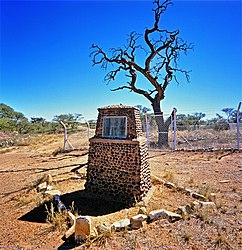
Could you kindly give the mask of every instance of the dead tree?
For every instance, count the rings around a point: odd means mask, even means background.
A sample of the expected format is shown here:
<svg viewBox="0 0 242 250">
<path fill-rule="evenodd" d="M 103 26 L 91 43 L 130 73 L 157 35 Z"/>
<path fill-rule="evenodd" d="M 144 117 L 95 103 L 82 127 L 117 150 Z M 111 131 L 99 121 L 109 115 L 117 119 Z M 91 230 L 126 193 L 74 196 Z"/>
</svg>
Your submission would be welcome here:
<svg viewBox="0 0 242 250">
<path fill-rule="evenodd" d="M 131 32 L 129 35 L 127 45 L 122 48 L 112 48 L 109 55 L 99 46 L 95 44 L 92 45 L 92 51 L 90 55 L 92 58 L 93 65 L 100 65 L 102 69 L 107 69 L 110 65 L 114 69 L 108 72 L 104 79 L 108 82 L 114 80 L 119 73 L 123 72 L 128 79 L 127 84 L 111 90 L 114 91 L 126 89 L 141 95 L 148 99 L 152 106 L 155 115 L 160 115 L 155 117 L 159 133 L 158 145 L 161 147 L 168 147 L 168 130 L 172 116 L 165 121 L 161 107 L 161 102 L 164 98 L 167 87 L 173 79 L 178 83 L 177 74 L 182 73 L 189 82 L 189 71 L 182 69 L 178 66 L 178 60 L 181 52 L 187 54 L 188 51 L 192 49 L 192 44 L 188 43 L 179 37 L 179 30 L 170 31 L 159 27 L 162 14 L 167 10 L 168 6 L 172 4 L 171 0 L 167 0 L 160 4 L 160 0 L 155 0 L 153 3 L 155 7 L 153 10 L 154 14 L 154 20 L 153 27 L 145 29 L 143 36 L 140 35 L 135 32 Z M 145 89 L 139 87 L 137 79 L 138 74 L 142 75 L 145 80 L 149 82 L 149 88 Z M 138 63 L 137 58 L 139 52 L 143 57 L 143 64 Z M 143 37 L 142 41 L 140 43 L 141 37 Z"/>
</svg>

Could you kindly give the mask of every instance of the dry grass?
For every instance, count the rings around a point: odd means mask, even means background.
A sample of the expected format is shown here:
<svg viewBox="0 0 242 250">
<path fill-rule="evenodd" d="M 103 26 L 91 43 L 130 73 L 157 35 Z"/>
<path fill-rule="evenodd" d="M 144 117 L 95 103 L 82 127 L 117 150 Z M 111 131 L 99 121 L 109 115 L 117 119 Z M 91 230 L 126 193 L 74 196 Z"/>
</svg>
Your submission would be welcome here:
<svg viewBox="0 0 242 250">
<path fill-rule="evenodd" d="M 46 221 L 47 223 L 51 224 L 52 229 L 53 231 L 57 230 L 59 231 L 63 231 L 67 229 L 67 225 L 68 215 L 65 211 L 57 212 L 56 212 L 53 204 L 52 202 L 49 209 L 46 204 L 45 206 L 47 214 Z"/>
<path fill-rule="evenodd" d="M 20 207 L 25 206 L 28 204 L 33 202 L 36 201 L 36 198 L 31 195 L 32 196 L 28 195 L 18 195 L 14 197 L 13 200 L 15 200 Z"/>
<path fill-rule="evenodd" d="M 207 198 L 209 198 L 211 193 L 213 193 L 212 189 L 208 186 L 206 185 L 201 185 L 203 186 L 199 186 L 198 191 L 198 193 L 206 197 Z"/>
<path fill-rule="evenodd" d="M 64 147 L 59 147 L 58 149 L 54 150 L 53 154 L 52 152 L 53 156 L 58 156 L 56 155 L 61 154 L 67 152 L 67 151 L 62 148 Z"/>
<path fill-rule="evenodd" d="M 191 150 L 196 149 L 221 149 L 236 148 L 236 130 L 227 130 L 217 131 L 213 129 L 206 128 L 206 129 L 202 128 L 194 130 L 192 126 L 189 130 L 180 130 L 178 125 L 177 132 L 177 142 L 176 149 L 187 149 Z M 152 129 L 150 126 L 150 144 L 152 148 L 159 147 L 157 143 L 158 139 L 157 133 L 158 129 L 156 127 Z M 169 131 L 169 145 L 173 146 L 173 141 L 174 135 L 172 131 Z"/>
<path fill-rule="evenodd" d="M 165 169 L 163 176 L 163 178 L 164 178 L 170 182 L 175 183 L 179 182 L 178 181 L 178 177 L 173 171 Z"/>
<path fill-rule="evenodd" d="M 108 243 L 108 241 L 114 237 L 114 233 L 111 229 L 110 231 L 106 231 L 99 233 L 101 232 L 96 231 L 94 236 L 90 236 L 87 240 L 83 245 L 82 247 L 85 247 L 92 248 L 93 243 L 94 244 L 101 248 L 106 247 Z"/>
<path fill-rule="evenodd" d="M 17 203 L 16 206 L 19 207 L 23 207 L 32 203 L 33 204 L 36 206 L 38 206 L 44 202 L 44 199 L 42 194 L 37 194 L 36 192 L 32 192 L 28 190 L 27 189 L 25 193 L 17 193 L 11 200 L 15 201 Z"/>
<path fill-rule="evenodd" d="M 180 233 L 181 238 L 183 238 L 186 244 L 187 243 L 190 241 L 191 237 L 191 233 L 187 231 L 187 228 L 186 230 L 182 230 Z"/>
</svg>

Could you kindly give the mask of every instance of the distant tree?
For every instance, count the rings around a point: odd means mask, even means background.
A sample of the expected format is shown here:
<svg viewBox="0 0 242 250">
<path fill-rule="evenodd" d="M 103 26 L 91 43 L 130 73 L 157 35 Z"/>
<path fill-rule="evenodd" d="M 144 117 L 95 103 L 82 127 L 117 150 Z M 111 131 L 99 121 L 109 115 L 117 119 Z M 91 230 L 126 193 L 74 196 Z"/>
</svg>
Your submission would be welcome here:
<svg viewBox="0 0 242 250">
<path fill-rule="evenodd" d="M 219 121 L 224 121 L 223 115 L 222 117 L 220 114 L 216 113 L 216 119 Z"/>
<path fill-rule="evenodd" d="M 189 71 L 183 69 L 178 66 L 178 63 L 181 53 L 187 54 L 187 52 L 193 48 L 192 44 L 189 44 L 179 37 L 179 30 L 168 30 L 160 28 L 160 23 L 161 17 L 167 9 L 172 4 L 171 0 L 166 0 L 162 3 L 158 0 L 154 0 L 154 18 L 153 27 L 145 29 L 142 43 L 137 41 L 142 37 L 135 32 L 130 32 L 127 45 L 122 48 L 112 48 L 110 56 L 99 46 L 95 44 L 92 45 L 92 52 L 90 56 L 92 57 L 93 65 L 101 65 L 101 68 L 106 69 L 110 66 L 116 67 L 112 70 L 110 70 L 104 79 L 108 82 L 115 80 L 118 74 L 122 71 L 128 79 L 129 79 L 126 84 L 112 90 L 112 91 L 123 90 L 125 89 L 145 97 L 151 104 L 153 110 L 156 115 L 156 121 L 159 132 L 158 145 L 161 147 L 168 147 L 168 131 L 171 120 L 174 114 L 173 110 L 169 119 L 165 120 L 161 108 L 161 102 L 165 97 L 165 91 L 173 79 L 178 83 L 178 73 L 184 74 L 188 82 L 189 80 Z M 146 90 L 138 86 L 138 75 L 141 75 L 149 84 Z M 136 57 L 139 52 L 144 58 L 143 62 Z"/>
<path fill-rule="evenodd" d="M 83 117 L 82 114 L 74 114 L 68 113 L 70 114 L 66 114 L 56 115 L 53 119 L 54 122 L 58 122 L 59 123 L 61 121 L 68 127 L 72 129 L 78 128 L 77 127 L 80 121 Z"/>
<path fill-rule="evenodd" d="M 10 119 L 17 122 L 24 120 L 28 119 L 22 114 L 23 113 L 17 112 L 12 108 L 9 106 L 5 104 L 1 103 L 0 106 L 0 118 L 9 119 Z"/>
<path fill-rule="evenodd" d="M 180 129 L 188 129 L 188 127 L 192 126 L 195 128 L 193 129 L 199 128 L 199 127 L 201 123 L 202 117 L 203 119 L 206 115 L 205 114 L 200 112 L 197 112 L 191 115 L 189 113 L 188 115 L 182 114 L 178 114 L 177 117 L 177 127 L 178 125 Z"/>
<path fill-rule="evenodd" d="M 223 111 L 227 116 L 227 120 L 228 122 L 232 122 L 231 119 L 233 115 L 234 109 L 235 108 L 224 108 L 220 111 Z"/>
<path fill-rule="evenodd" d="M 30 128 L 28 120 L 22 113 L 18 112 L 17 112 L 11 107 L 5 104 L 1 103 L 0 106 L 0 130 L 6 132 L 18 131 L 18 132 L 22 133 L 26 133 L 30 131 Z"/>
<path fill-rule="evenodd" d="M 199 128 L 200 126 L 200 125 L 202 118 L 203 118 L 207 115 L 205 113 L 197 112 L 193 114 L 194 118 L 194 129 L 195 127 Z"/>
<path fill-rule="evenodd" d="M 42 117 L 31 117 L 31 123 L 39 123 L 43 125 L 45 122 L 47 120 Z"/>
<path fill-rule="evenodd" d="M 147 112 L 151 111 L 151 109 L 141 105 L 137 105 L 135 106 L 138 110 L 139 108 L 140 114 L 140 115 L 144 115 L 148 113 Z"/>
<path fill-rule="evenodd" d="M 238 114 L 239 116 L 239 121 L 241 124 L 242 120 L 242 112 L 239 112 L 239 114 L 237 112 L 237 110 L 234 110 L 232 114 L 232 119 L 230 120 L 234 123 L 237 123 L 237 116 Z"/>
<path fill-rule="evenodd" d="M 27 121 L 29 120 L 24 116 L 25 115 L 19 112 L 15 112 L 14 115 L 14 119 L 16 122 Z"/>
<path fill-rule="evenodd" d="M 1 103 L 0 106 L 0 118 L 9 119 L 13 119 L 14 115 L 14 111 L 15 113 L 14 109 L 9 106 L 5 104 Z"/>
<path fill-rule="evenodd" d="M 93 120 L 88 120 L 89 127 L 92 129 L 95 129 L 96 128 L 97 120 L 95 120 L 91 119 Z"/>
<path fill-rule="evenodd" d="M 26 134 L 30 133 L 34 131 L 32 125 L 31 127 L 31 123 L 26 119 L 21 120 L 19 123 L 18 121 L 16 128 L 17 126 L 17 131 L 22 134 Z"/>
<path fill-rule="evenodd" d="M 0 103 L 0 132 L 11 132 L 16 131 L 22 134 L 31 133 L 57 133 L 61 130 L 61 126 L 58 122 L 62 120 L 68 127 L 72 129 L 76 129 L 82 118 L 82 114 L 64 114 L 55 116 L 52 122 L 48 122 L 42 117 L 31 117 L 30 121 L 25 117 L 23 113 L 17 112 L 11 107 L 3 103 Z"/>
<path fill-rule="evenodd" d="M 0 118 L 0 132 L 11 132 L 17 129 L 14 128 L 16 128 L 15 123 L 11 120 L 3 118 Z"/>
<path fill-rule="evenodd" d="M 151 112 L 151 109 L 141 105 L 137 105 L 135 106 L 138 110 L 139 108 L 140 113 L 140 117 L 142 125 L 143 130 L 145 130 L 145 119 L 146 119 L 145 117 L 150 110 Z M 152 118 L 154 117 L 152 117 L 149 115 L 148 114 L 149 118 L 149 122 L 152 122 Z"/>
<path fill-rule="evenodd" d="M 227 118 L 227 122 L 230 123 L 236 123 L 237 121 L 237 110 L 233 108 L 224 108 L 220 111 L 222 111 L 226 114 Z M 242 118 L 242 112 L 239 112 L 239 120 L 241 120 Z"/>
<path fill-rule="evenodd" d="M 46 133 L 44 132 L 49 133 L 51 130 L 52 132 L 51 123 L 47 122 L 46 123 L 46 119 L 42 117 L 31 117 L 30 123 L 31 121 L 32 128 L 35 133 Z"/>
<path fill-rule="evenodd" d="M 176 124 L 178 128 L 178 130 L 183 130 L 188 129 L 189 124 L 188 123 L 187 116 L 184 114 L 177 114 L 176 119 Z"/>
<path fill-rule="evenodd" d="M 229 129 L 229 125 L 227 121 L 227 119 L 226 119 L 221 115 L 217 113 L 216 112 L 216 117 L 212 118 L 208 120 L 207 119 L 207 124 L 209 127 L 215 129 L 213 130 L 220 131 L 227 130 Z"/>
</svg>

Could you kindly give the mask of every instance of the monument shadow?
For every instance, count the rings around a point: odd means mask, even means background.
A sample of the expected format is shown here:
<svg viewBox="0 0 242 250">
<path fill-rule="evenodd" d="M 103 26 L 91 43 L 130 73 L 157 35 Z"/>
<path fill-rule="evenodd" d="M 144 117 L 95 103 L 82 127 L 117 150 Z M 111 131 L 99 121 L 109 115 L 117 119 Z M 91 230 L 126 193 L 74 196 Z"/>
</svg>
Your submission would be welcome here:
<svg viewBox="0 0 242 250">
<path fill-rule="evenodd" d="M 64 194 L 60 196 L 60 199 L 63 203 L 67 209 L 71 209 L 74 201 L 74 210 L 78 212 L 78 215 L 91 216 L 100 216 L 105 215 L 119 211 L 127 207 L 124 203 L 122 203 L 113 201 L 98 197 L 98 196 L 86 190 L 81 190 L 68 193 Z M 37 207 L 33 209 L 19 218 L 18 219 L 22 221 L 34 222 L 41 223 L 46 223 L 47 215 L 47 209 L 50 210 L 52 202 L 54 205 L 55 211 L 58 211 L 56 206 L 52 200 L 43 203 Z"/>
</svg>

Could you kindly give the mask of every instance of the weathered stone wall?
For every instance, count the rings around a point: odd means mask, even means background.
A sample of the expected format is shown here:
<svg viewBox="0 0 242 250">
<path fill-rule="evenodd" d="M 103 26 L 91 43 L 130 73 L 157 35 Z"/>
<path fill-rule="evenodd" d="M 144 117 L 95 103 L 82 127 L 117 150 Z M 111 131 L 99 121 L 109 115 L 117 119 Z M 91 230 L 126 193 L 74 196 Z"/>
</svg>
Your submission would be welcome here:
<svg viewBox="0 0 242 250">
<path fill-rule="evenodd" d="M 126 116 L 127 118 L 127 139 L 133 139 L 143 135 L 142 128 L 142 126 L 140 118 L 139 110 L 133 107 L 120 105 L 116 105 L 118 106 L 109 106 L 102 108 L 98 109 L 99 112 L 98 117 L 95 135 L 95 137 L 102 137 L 103 125 L 103 117 L 108 116 Z"/>
<path fill-rule="evenodd" d="M 148 191 L 151 187 L 149 163 L 147 159 L 148 153 L 145 140 L 142 141 L 138 140 L 135 141 L 127 140 L 103 139 L 93 138 L 89 140 L 90 142 L 87 177 L 87 181 L 85 185 L 86 189 L 92 192 L 109 199 L 127 203 L 129 204 L 143 199 Z"/>
</svg>

